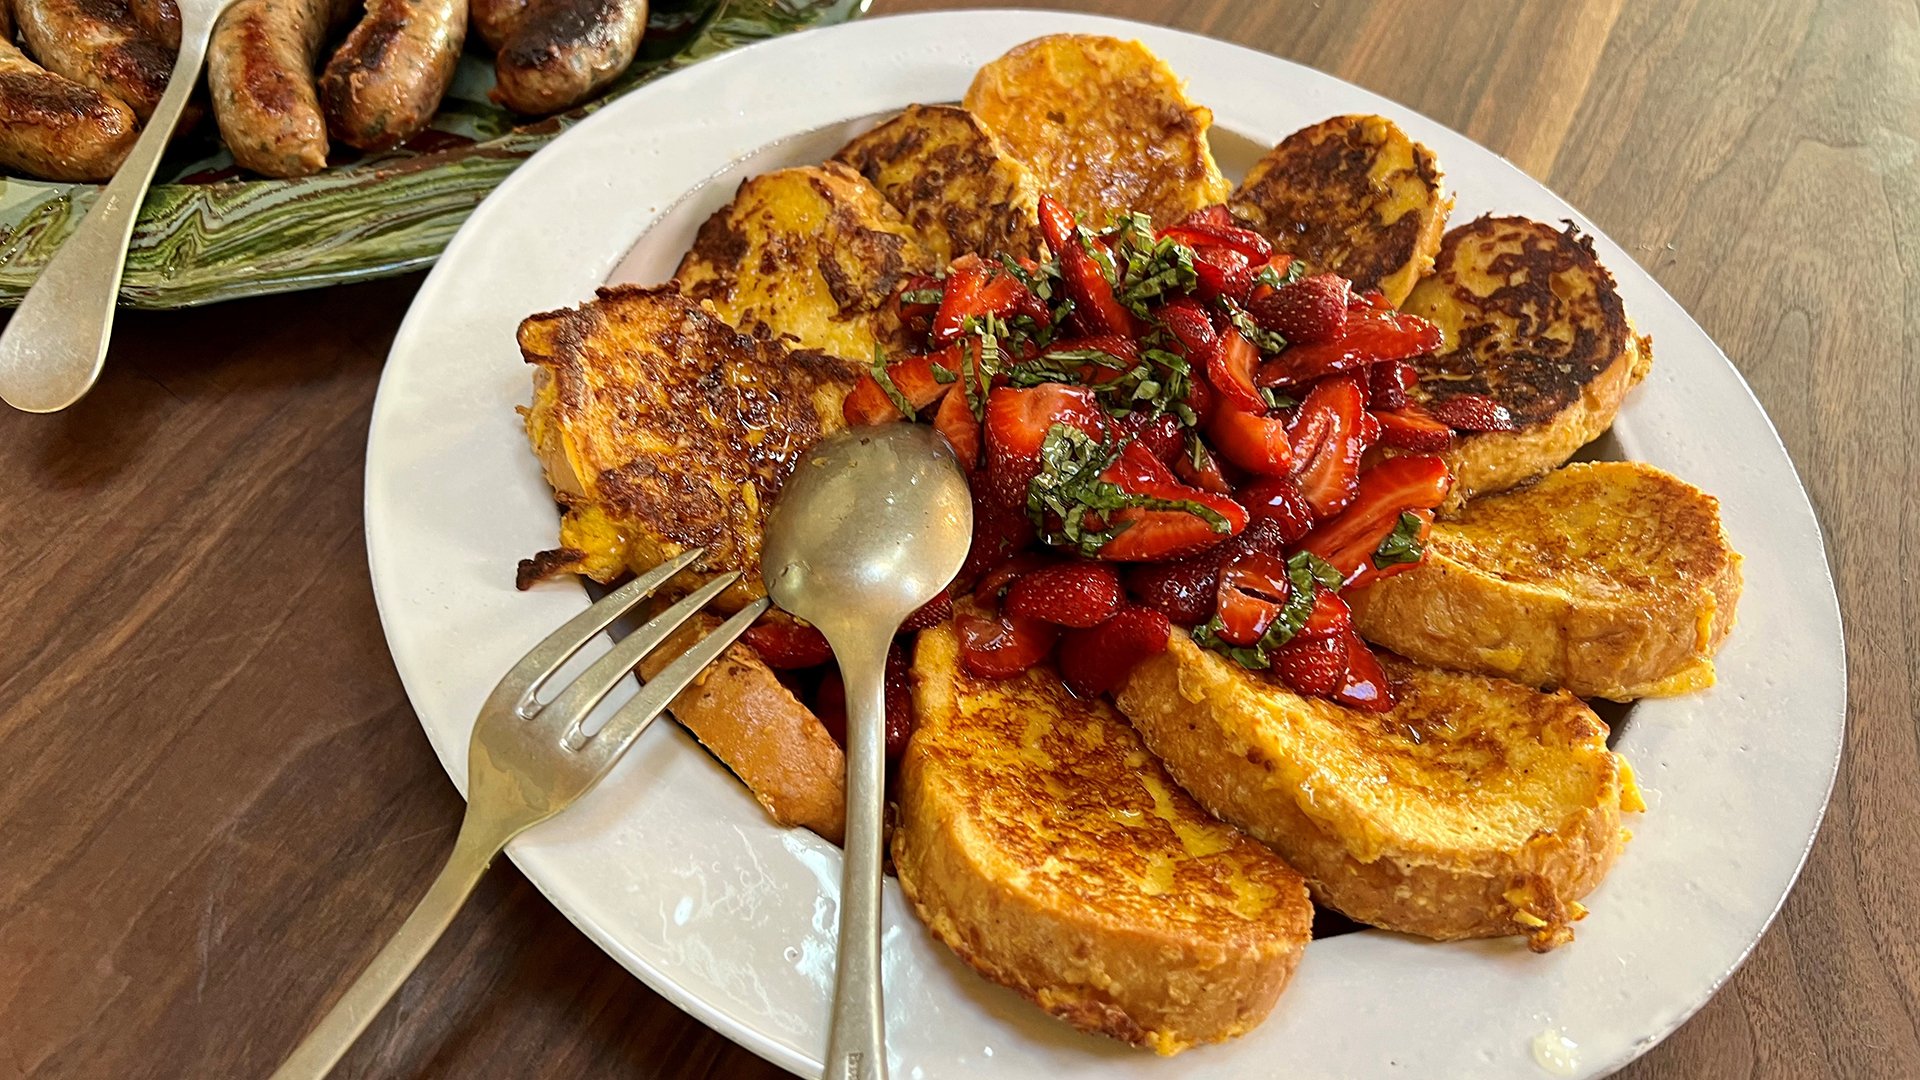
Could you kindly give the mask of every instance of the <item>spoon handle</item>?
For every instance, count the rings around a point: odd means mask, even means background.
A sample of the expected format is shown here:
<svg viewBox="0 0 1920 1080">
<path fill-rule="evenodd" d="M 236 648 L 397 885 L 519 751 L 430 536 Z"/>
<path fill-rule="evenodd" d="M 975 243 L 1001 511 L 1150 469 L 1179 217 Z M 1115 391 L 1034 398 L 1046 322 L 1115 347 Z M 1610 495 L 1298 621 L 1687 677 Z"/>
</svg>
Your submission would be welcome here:
<svg viewBox="0 0 1920 1080">
<path fill-rule="evenodd" d="M 885 767 L 885 664 L 890 635 L 881 634 L 875 639 L 849 643 L 857 647 L 843 651 L 835 644 L 847 695 L 847 784 L 846 829 L 834 1004 L 822 1080 L 885 1080 L 887 1073 L 880 959 L 883 815 Z"/>
<path fill-rule="evenodd" d="M 196 84 L 211 27 L 188 27 L 163 95 L 125 161 L 100 193 L 88 214 L 49 260 L 0 335 L 0 397 L 17 409 L 40 414 L 69 407 L 91 388 L 103 366 L 131 234 L 158 163 Z"/>
</svg>

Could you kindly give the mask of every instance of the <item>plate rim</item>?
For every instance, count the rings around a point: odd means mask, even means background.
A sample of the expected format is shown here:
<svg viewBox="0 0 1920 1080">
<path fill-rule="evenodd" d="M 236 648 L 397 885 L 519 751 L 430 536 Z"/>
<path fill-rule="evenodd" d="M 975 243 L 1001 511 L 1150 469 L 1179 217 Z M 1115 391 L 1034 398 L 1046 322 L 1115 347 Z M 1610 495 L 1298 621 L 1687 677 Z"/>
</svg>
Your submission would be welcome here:
<svg viewBox="0 0 1920 1080">
<path fill-rule="evenodd" d="M 989 21 L 1015 16 L 1032 24 L 1022 38 L 1049 32 L 1101 32 L 1203 43 L 1205 48 L 1229 50 L 1335 82 L 1339 87 L 1391 105 L 1395 120 L 1413 119 L 1472 144 L 1498 160 L 1520 182 L 1567 206 L 1557 195 L 1497 153 L 1418 112 L 1333 76 L 1249 47 L 1184 31 L 1109 17 L 1008 8 L 900 14 L 864 20 L 758 42 L 635 90 L 544 147 L 488 196 L 446 248 L 445 255 L 455 257 L 480 226 L 488 203 L 513 201 L 519 188 L 532 183 L 542 157 L 553 159 L 597 128 L 621 122 L 625 114 L 638 112 L 651 97 L 700 70 L 716 76 L 717 69 L 777 50 L 801 48 L 800 41 L 819 48 L 828 35 L 850 36 L 908 24 Z M 1795 856 L 1793 867 L 1760 925 L 1716 979 L 1659 1028 L 1608 1060 L 1581 1064 L 1581 1075 L 1603 1075 L 1626 1064 L 1669 1035 L 1708 1002 L 1743 964 L 1779 914 L 1805 866 L 1825 818 L 1845 745 L 1848 695 L 1845 628 L 1826 548 L 1825 530 L 1773 422 L 1738 370 L 1692 317 L 1653 276 L 1569 205 L 1574 220 L 1585 230 L 1620 253 L 1608 259 L 1609 267 L 1628 265 L 1701 340 L 1713 348 L 1764 425 L 1766 435 L 1790 471 L 1818 551 L 1817 591 L 1835 632 L 1831 642 L 1837 649 L 1836 716 L 1831 754 L 1813 822 Z M 509 853 L 544 894 L 599 945 L 680 1009 L 775 1064 L 799 1073 L 818 1070 L 814 1062 L 713 1007 L 626 946 L 609 929 L 575 907 L 511 848 Z M 383 587 L 375 525 L 376 451 L 384 415 L 391 404 L 388 386 L 399 364 L 390 363 L 383 375 L 370 422 L 365 509 L 369 559 L 384 634 L 417 714 L 439 753 L 440 745 L 427 721 L 394 640 L 389 603 L 396 595 Z M 397 360 L 421 330 L 429 300 L 458 259 L 444 258 L 422 286 L 395 339 L 390 360 Z M 458 775 L 444 752 L 439 756 L 458 786 Z M 1218 115 L 1229 110 L 1205 101 Z M 610 255 L 616 263 L 627 247 Z"/>
</svg>

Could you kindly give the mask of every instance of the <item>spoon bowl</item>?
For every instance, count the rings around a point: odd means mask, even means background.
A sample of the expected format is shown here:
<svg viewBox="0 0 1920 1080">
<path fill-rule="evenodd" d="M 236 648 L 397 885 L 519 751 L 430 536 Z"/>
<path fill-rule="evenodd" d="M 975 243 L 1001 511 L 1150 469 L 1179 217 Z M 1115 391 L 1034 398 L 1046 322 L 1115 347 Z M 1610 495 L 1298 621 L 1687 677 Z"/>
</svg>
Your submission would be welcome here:
<svg viewBox="0 0 1920 1080">
<path fill-rule="evenodd" d="M 823 440 L 802 457 L 769 511 L 761 557 L 766 589 L 776 605 L 818 627 L 832 646 L 847 692 L 847 813 L 834 1005 L 823 1074 L 840 1080 L 876 1080 L 887 1075 L 879 945 L 885 762 L 885 670 L 888 651 L 902 622 L 949 583 L 965 561 L 971 542 L 972 510 L 966 478 L 945 439 L 928 426 L 896 423 L 848 430 Z"/>
</svg>

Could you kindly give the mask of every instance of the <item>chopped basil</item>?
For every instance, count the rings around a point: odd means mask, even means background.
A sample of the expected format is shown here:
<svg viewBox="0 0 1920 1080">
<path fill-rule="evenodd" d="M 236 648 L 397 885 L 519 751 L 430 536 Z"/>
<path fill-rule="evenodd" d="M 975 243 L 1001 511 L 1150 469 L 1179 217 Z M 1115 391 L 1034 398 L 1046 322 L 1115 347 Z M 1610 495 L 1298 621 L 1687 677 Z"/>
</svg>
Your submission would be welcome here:
<svg viewBox="0 0 1920 1080">
<path fill-rule="evenodd" d="M 1114 524 L 1106 520 L 1112 511 L 1134 508 L 1188 512 L 1204 520 L 1213 531 L 1225 534 L 1231 526 L 1220 513 L 1198 501 L 1167 499 L 1125 491 L 1101 476 L 1122 452 L 1126 443 L 1112 439 L 1101 441 L 1070 425 L 1056 423 L 1049 428 L 1040 451 L 1041 467 L 1027 487 L 1027 514 L 1041 530 L 1042 539 L 1050 545 L 1069 548 L 1091 558 L 1133 523 Z M 1091 515 L 1099 518 L 1098 528 L 1087 520 Z M 1052 520 L 1058 519 L 1059 529 L 1052 529 Z"/>
<path fill-rule="evenodd" d="M 1207 623 L 1193 630 L 1192 635 L 1196 643 L 1220 653 L 1251 669 L 1265 669 L 1271 665 L 1271 654 L 1292 639 L 1311 617 L 1316 600 L 1316 585 L 1331 591 L 1339 589 L 1344 578 L 1338 569 L 1312 553 L 1302 551 L 1287 559 L 1287 575 L 1290 586 L 1288 598 L 1261 638 L 1251 646 L 1236 646 L 1218 637 L 1225 623 L 1217 614 Z"/>
<path fill-rule="evenodd" d="M 898 388 L 888 371 L 886 354 L 880 346 L 876 343 L 870 366 L 871 372 L 876 382 L 894 405 L 909 422 L 917 418 L 910 402 Z"/>
<path fill-rule="evenodd" d="M 1393 531 L 1385 538 L 1371 557 L 1374 568 L 1381 569 L 1394 565 L 1420 562 L 1424 555 L 1424 547 L 1420 536 L 1424 523 L 1420 517 L 1411 511 L 1403 511 Z"/>
</svg>

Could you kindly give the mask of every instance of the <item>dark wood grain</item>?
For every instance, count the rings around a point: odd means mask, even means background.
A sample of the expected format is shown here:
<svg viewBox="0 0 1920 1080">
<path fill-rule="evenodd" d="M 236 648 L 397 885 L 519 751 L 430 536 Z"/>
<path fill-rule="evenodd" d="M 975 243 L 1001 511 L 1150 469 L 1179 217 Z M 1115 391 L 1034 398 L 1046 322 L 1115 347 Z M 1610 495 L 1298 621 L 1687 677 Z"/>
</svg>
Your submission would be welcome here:
<svg viewBox="0 0 1920 1080">
<path fill-rule="evenodd" d="M 365 570 L 360 513 L 362 447 L 379 365 L 417 278 L 122 320 L 106 379 L 85 403 L 61 417 L 0 417 L 0 757 L 0 1077 L 262 1076 L 404 916 L 449 846 L 460 805 L 422 737 L 384 651 Z M 1910 1077 L 1920 1073 L 1920 730 L 1920 571 L 1920 78 L 1920 12 L 1891 0 L 1487 2 L 1199 2 L 1059 3 L 1188 28 L 1297 59 L 1392 97 L 1498 150 L 1573 202 L 1637 256 L 1729 352 L 1772 415 L 1822 514 L 1848 628 L 1852 696 L 1848 757 L 1803 880 L 1751 960 L 1709 1007 L 1624 1075 L 1649 1077 Z M 682 1015 L 617 968 L 504 863 L 339 1076 L 767 1076 L 773 1070 Z M 882 12 L 947 5 L 879 2 Z"/>
</svg>

